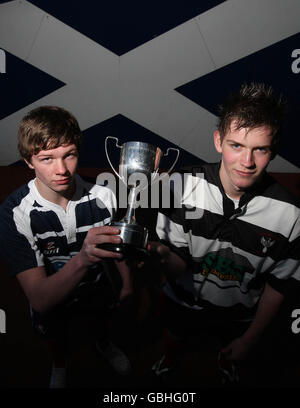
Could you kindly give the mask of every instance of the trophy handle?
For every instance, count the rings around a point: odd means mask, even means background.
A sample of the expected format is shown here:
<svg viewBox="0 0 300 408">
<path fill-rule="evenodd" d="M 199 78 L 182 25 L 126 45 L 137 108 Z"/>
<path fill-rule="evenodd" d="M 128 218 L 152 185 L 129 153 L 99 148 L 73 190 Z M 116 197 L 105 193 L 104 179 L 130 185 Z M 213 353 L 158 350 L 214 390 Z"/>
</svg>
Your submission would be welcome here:
<svg viewBox="0 0 300 408">
<path fill-rule="evenodd" d="M 105 151 L 107 159 L 111 167 L 114 172 L 118 177 L 121 181 L 123 181 L 120 175 L 119 174 L 115 169 L 109 157 L 108 153 L 107 144 L 107 140 L 110 139 L 114 139 L 116 142 L 116 146 L 117 148 L 121 148 L 122 147 L 118 145 L 118 138 L 111 136 L 107 136 L 105 139 Z"/>
<path fill-rule="evenodd" d="M 177 155 L 174 162 L 170 168 L 167 172 L 163 174 L 163 177 L 165 177 L 172 171 L 176 164 L 178 160 L 180 151 L 176 148 L 168 148 L 166 152 L 166 153 L 163 154 L 163 156 L 168 156 L 169 152 L 169 150 L 175 150 L 177 153 Z M 159 170 L 158 169 L 152 174 L 152 178 L 151 176 L 152 183 L 155 182 L 155 179 L 157 175 Z"/>
<path fill-rule="evenodd" d="M 173 164 L 170 168 L 167 173 L 168 174 L 172 171 L 176 164 L 178 160 L 179 156 L 179 149 L 175 148 L 168 148 L 166 154 L 165 152 L 164 156 L 168 156 L 169 152 L 169 150 L 175 150 L 177 153 L 177 155 Z"/>
</svg>

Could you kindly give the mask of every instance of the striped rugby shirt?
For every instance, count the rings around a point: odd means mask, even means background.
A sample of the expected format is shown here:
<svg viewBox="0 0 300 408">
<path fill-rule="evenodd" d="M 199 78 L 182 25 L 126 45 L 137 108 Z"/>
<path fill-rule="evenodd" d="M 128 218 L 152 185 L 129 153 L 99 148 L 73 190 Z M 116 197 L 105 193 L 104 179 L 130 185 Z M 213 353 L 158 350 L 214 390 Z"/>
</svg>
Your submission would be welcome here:
<svg viewBox="0 0 300 408">
<path fill-rule="evenodd" d="M 109 188 L 85 182 L 76 174 L 76 190 L 65 211 L 62 207 L 43 198 L 39 193 L 33 180 L 21 187 L 10 195 L 0 207 L 0 241 L 4 259 L 7 265 L 10 275 L 15 275 L 23 271 L 40 266 L 45 266 L 47 275 L 51 275 L 60 269 L 74 256 L 79 252 L 89 228 L 102 226 L 109 223 L 115 211 L 116 205 L 115 197 Z M 90 270 L 79 284 L 93 276 L 93 280 L 102 273 L 101 268 L 90 268 Z"/>
<path fill-rule="evenodd" d="M 174 203 L 183 203 L 183 206 L 173 205 L 171 209 L 161 209 L 158 215 L 156 231 L 160 239 L 187 262 L 189 273 L 175 280 L 168 279 L 164 288 L 165 293 L 176 302 L 192 309 L 214 311 L 224 316 L 239 320 L 253 317 L 259 299 L 266 281 L 279 292 L 285 293 L 288 283 L 294 280 L 300 282 L 300 225 L 299 208 L 294 198 L 279 185 L 276 181 L 266 174 L 261 182 L 250 192 L 244 193 L 235 209 L 234 202 L 225 193 L 219 177 L 220 162 L 216 164 L 205 164 L 182 174 L 183 182 L 183 194 L 179 196 L 178 189 L 173 189 Z"/>
</svg>

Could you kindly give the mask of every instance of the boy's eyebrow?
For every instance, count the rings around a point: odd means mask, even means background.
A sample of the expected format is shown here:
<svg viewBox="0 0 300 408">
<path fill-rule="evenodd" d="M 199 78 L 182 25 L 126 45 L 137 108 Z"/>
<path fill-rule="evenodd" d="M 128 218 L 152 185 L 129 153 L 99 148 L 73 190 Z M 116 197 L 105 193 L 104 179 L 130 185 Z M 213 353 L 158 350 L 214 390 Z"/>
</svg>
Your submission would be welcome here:
<svg viewBox="0 0 300 408">
<path fill-rule="evenodd" d="M 74 148 L 70 150 L 66 152 L 65 152 L 64 156 L 69 154 L 72 153 L 78 153 L 77 149 Z"/>
<path fill-rule="evenodd" d="M 51 153 L 45 153 L 47 152 L 43 153 L 40 152 L 36 154 L 36 156 L 41 157 L 51 157 L 54 155 Z M 77 149 L 75 148 L 73 148 L 71 149 L 67 151 L 66 151 L 64 155 L 69 154 L 75 152 L 77 152 Z"/>
<path fill-rule="evenodd" d="M 240 145 L 240 146 L 244 146 L 244 144 L 240 142 L 236 141 L 232 139 L 227 139 L 227 143 L 228 142 Z M 255 147 L 264 148 L 270 148 L 271 146 L 271 144 L 267 144 L 269 145 L 259 145 Z"/>
<path fill-rule="evenodd" d="M 39 157 L 48 157 L 53 156 L 49 153 L 50 154 L 41 153 L 43 154 L 37 153 L 36 156 Z"/>
</svg>

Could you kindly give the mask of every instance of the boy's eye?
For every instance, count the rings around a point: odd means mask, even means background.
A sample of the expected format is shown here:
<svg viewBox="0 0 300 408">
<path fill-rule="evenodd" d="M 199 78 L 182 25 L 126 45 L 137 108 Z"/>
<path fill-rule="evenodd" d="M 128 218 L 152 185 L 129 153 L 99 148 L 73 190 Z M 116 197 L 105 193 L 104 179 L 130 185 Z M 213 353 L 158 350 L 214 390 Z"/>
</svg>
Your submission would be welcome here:
<svg viewBox="0 0 300 408">
<path fill-rule="evenodd" d="M 266 152 L 267 151 L 266 148 L 262 147 L 258 147 L 257 150 L 260 152 Z"/>
<path fill-rule="evenodd" d="M 70 153 L 69 153 L 65 156 L 66 158 L 71 157 L 69 158 L 77 157 L 77 154 L 73 152 L 72 152 Z"/>
</svg>

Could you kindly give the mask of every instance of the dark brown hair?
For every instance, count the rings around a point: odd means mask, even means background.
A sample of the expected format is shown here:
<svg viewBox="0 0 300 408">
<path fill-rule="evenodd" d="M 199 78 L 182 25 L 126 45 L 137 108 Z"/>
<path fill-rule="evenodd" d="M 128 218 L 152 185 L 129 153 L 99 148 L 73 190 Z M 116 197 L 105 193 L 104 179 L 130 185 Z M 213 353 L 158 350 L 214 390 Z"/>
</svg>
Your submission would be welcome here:
<svg viewBox="0 0 300 408">
<path fill-rule="evenodd" d="M 72 114 L 63 108 L 55 106 L 41 106 L 29 112 L 22 120 L 19 126 L 18 135 L 18 148 L 20 153 L 23 158 L 30 162 L 32 155 L 37 154 L 39 151 L 51 149 L 67 144 L 75 144 L 78 149 L 82 139 L 82 134 L 78 122 Z"/>
<path fill-rule="evenodd" d="M 218 127 L 222 141 L 234 120 L 236 124 L 236 129 L 245 128 L 251 129 L 262 126 L 266 126 L 270 128 L 272 137 L 272 159 L 278 151 L 280 137 L 282 130 L 282 125 L 286 110 L 286 103 L 283 99 L 282 95 L 276 95 L 272 87 L 263 83 L 254 83 L 248 84 L 243 84 L 239 91 L 230 95 L 226 103 L 220 107 L 220 111 Z"/>
</svg>

